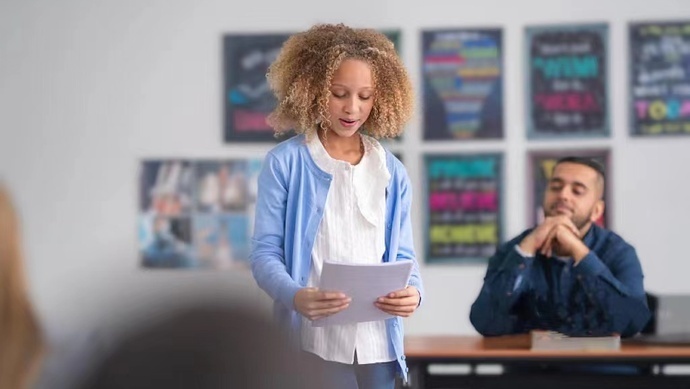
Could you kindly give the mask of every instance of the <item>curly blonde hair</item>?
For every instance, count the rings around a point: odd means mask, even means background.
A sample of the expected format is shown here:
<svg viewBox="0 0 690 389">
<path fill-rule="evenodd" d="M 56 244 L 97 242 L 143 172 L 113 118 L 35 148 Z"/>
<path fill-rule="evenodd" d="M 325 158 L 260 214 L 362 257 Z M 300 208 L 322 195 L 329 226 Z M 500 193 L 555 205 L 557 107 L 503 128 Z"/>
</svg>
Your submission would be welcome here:
<svg viewBox="0 0 690 389">
<path fill-rule="evenodd" d="M 371 68 L 374 85 L 374 103 L 370 116 L 361 128 L 368 134 L 376 138 L 388 138 L 400 135 L 405 123 L 411 118 L 414 99 L 411 82 L 405 68 L 392 43 L 384 34 L 372 29 L 354 29 L 341 24 L 317 24 L 306 31 L 292 36 L 285 42 L 275 62 L 270 65 L 267 75 L 268 82 L 279 103 L 267 120 L 278 136 L 291 129 L 309 136 L 314 135 L 317 125 L 327 130 L 331 124 L 328 119 L 328 103 L 333 75 L 345 59 L 356 59 L 366 62 Z"/>
</svg>

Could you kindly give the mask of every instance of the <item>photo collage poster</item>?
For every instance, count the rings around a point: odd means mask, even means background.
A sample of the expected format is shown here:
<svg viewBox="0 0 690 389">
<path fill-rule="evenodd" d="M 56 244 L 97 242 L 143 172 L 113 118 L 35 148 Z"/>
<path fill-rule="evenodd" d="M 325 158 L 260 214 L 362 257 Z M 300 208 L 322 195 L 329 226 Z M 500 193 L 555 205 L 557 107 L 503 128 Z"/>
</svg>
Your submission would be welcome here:
<svg viewBox="0 0 690 389">
<path fill-rule="evenodd" d="M 503 137 L 503 72 L 502 29 L 458 29 L 424 31 L 422 35 L 423 109 L 424 140 L 432 140 L 499 139 Z"/>
<path fill-rule="evenodd" d="M 630 128 L 632 135 L 647 136 L 680 135 L 690 135 L 690 21 L 683 22 L 647 23 L 634 23 L 629 26 L 630 58 L 630 73 L 631 115 Z"/>
<path fill-rule="evenodd" d="M 543 222 L 544 218 L 543 197 L 555 165 L 558 159 L 569 156 L 587 157 L 591 158 L 600 163 L 604 167 L 607 177 L 611 176 L 610 149 L 582 149 L 580 150 L 563 150 L 533 151 L 528 153 L 529 178 L 528 182 L 532 184 L 531 194 L 527 208 L 529 211 L 528 219 L 529 226 L 535 226 Z M 610 214 L 609 210 L 611 206 L 609 199 L 611 199 L 611 180 L 605 180 L 604 196 L 605 204 L 604 213 L 595 223 L 603 228 L 611 228 Z"/>
<path fill-rule="evenodd" d="M 223 37 L 224 73 L 224 142 L 276 142 L 287 137 L 275 138 L 273 129 L 266 122 L 267 116 L 275 109 L 277 102 L 268 84 L 266 76 L 269 67 L 277 57 L 283 44 L 291 34 L 228 34 Z"/>
<path fill-rule="evenodd" d="M 503 202 L 502 198 L 503 178 L 503 157 L 501 153 L 487 153 L 485 154 L 456 154 L 452 155 L 430 154 L 425 155 L 425 167 L 427 196 L 426 259 L 427 263 L 480 263 L 485 261 L 494 253 L 497 246 L 503 239 Z"/>
<path fill-rule="evenodd" d="M 225 269 L 248 269 L 250 242 L 257 190 L 257 180 L 262 161 L 253 159 L 243 160 L 239 159 L 205 160 L 164 159 L 142 161 L 140 168 L 140 184 L 138 239 L 142 268 Z"/>
<path fill-rule="evenodd" d="M 604 24 L 542 27 L 530 27 L 526 29 L 526 48 L 527 68 L 526 81 L 527 133 L 529 139 L 544 138 L 577 138 L 606 137 L 610 135 L 610 126 L 608 93 L 608 26 Z"/>
</svg>

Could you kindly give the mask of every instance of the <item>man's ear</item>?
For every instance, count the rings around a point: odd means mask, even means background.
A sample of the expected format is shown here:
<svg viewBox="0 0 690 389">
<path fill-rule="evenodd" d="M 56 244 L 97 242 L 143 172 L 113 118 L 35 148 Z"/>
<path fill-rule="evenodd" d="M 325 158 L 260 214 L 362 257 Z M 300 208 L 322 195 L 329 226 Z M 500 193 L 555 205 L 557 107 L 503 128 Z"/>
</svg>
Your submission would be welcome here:
<svg viewBox="0 0 690 389">
<path fill-rule="evenodd" d="M 604 200 L 598 199 L 593 208 L 590 220 L 595 223 L 603 214 L 605 209 L 605 204 Z"/>
</svg>

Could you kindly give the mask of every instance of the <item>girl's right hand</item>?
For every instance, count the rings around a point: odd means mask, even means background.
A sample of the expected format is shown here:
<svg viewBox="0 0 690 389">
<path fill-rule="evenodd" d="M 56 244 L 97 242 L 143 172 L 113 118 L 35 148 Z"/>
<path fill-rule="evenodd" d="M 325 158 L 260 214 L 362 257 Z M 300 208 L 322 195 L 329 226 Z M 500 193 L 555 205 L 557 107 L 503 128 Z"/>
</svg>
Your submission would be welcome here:
<svg viewBox="0 0 690 389">
<path fill-rule="evenodd" d="M 346 309 L 351 301 L 351 298 L 340 292 L 324 291 L 311 287 L 307 287 L 298 290 L 294 298 L 294 305 L 295 309 L 308 319 L 313 321 L 314 320 L 329 316 Z"/>
</svg>

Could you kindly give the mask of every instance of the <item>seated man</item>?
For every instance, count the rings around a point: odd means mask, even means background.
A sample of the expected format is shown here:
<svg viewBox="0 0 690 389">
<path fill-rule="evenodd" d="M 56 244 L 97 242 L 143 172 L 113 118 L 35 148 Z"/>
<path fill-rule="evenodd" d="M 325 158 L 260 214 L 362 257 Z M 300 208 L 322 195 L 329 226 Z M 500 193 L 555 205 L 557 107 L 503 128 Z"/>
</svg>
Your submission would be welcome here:
<svg viewBox="0 0 690 389">
<path fill-rule="evenodd" d="M 557 161 L 543 199 L 545 220 L 535 228 L 527 230 L 512 240 L 500 246 L 490 259 L 483 287 L 471 309 L 470 320 L 478 332 L 486 336 L 524 333 L 533 330 L 553 330 L 569 335 L 602 335 L 619 334 L 624 337 L 633 336 L 643 328 L 650 318 L 645 296 L 641 266 L 634 248 L 616 234 L 594 224 L 604 211 L 603 197 L 605 174 L 602 166 L 594 160 L 568 156 Z"/>
</svg>

